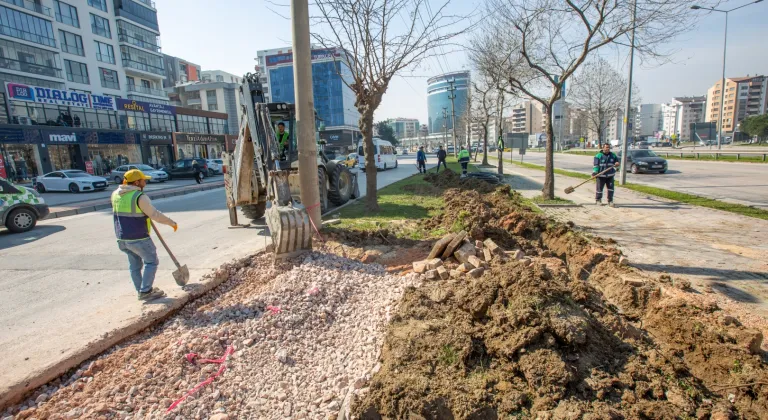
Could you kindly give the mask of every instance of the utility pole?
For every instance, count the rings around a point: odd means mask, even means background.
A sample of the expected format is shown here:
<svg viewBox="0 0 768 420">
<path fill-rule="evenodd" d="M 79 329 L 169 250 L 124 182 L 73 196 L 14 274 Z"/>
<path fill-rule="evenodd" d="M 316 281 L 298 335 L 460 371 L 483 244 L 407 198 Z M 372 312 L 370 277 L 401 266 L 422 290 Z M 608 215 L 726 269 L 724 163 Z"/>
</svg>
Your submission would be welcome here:
<svg viewBox="0 0 768 420">
<path fill-rule="evenodd" d="M 443 107 L 443 146 L 447 148 L 446 144 L 447 138 L 447 107 Z"/>
<path fill-rule="evenodd" d="M 626 185 L 626 168 L 629 132 L 631 128 L 631 123 L 630 114 L 632 90 L 633 76 L 634 44 L 635 38 L 635 24 L 637 5 L 637 0 L 633 0 L 632 28 L 631 32 L 630 41 L 629 73 L 628 77 L 627 98 L 624 117 L 624 130 L 622 142 L 622 151 L 620 169 L 620 185 Z"/>
<path fill-rule="evenodd" d="M 302 204 L 307 207 L 310 218 L 315 226 L 321 226 L 321 216 L 320 193 L 317 166 L 317 148 L 315 136 L 315 124 L 311 60 L 308 0 L 291 0 L 291 9 L 293 40 L 293 69 L 295 84 L 295 100 L 299 165 L 300 191 L 300 196 Z"/>
<path fill-rule="evenodd" d="M 455 83 L 455 79 L 451 78 L 453 79 L 447 80 L 450 86 L 448 89 L 449 95 L 449 99 L 451 100 L 451 104 L 452 112 L 451 110 L 452 122 L 452 138 L 454 149 L 454 157 L 457 157 L 458 151 L 457 143 L 456 138 L 456 132 L 455 109 L 455 105 L 454 101 L 456 97 L 454 91 L 456 90 Z"/>
</svg>

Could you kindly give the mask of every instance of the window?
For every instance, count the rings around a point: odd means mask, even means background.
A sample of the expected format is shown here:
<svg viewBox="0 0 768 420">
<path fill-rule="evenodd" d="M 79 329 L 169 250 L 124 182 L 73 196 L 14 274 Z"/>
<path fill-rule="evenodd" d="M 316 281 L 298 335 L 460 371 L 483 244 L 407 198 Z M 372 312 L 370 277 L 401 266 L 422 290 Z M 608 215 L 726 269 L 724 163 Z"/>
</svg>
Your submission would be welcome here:
<svg viewBox="0 0 768 420">
<path fill-rule="evenodd" d="M 55 13 L 55 17 L 58 22 L 63 23 L 67 25 L 79 28 L 80 27 L 79 20 L 76 8 L 64 2 L 56 0 L 53 0 L 54 9 Z"/>
<path fill-rule="evenodd" d="M 64 63 L 67 76 L 67 80 L 71 82 L 86 84 L 90 83 L 86 64 L 64 59 Z"/>
<path fill-rule="evenodd" d="M 107 7 L 106 0 L 88 0 L 87 3 L 91 6 L 102 11 L 107 12 Z"/>
<path fill-rule="evenodd" d="M 216 81 L 219 82 L 223 82 L 224 80 L 223 76 L 219 75 L 216 76 Z"/>
<path fill-rule="evenodd" d="M 227 120 L 223 119 L 213 118 L 208 118 L 209 132 L 211 134 L 228 134 L 228 125 Z"/>
<path fill-rule="evenodd" d="M 61 67 L 58 54 L 50 51 L 11 41 L 0 39 L 0 69 L 6 69 L 20 71 L 37 75 L 41 75 L 62 78 Z M 19 81 L 15 75 L 13 81 Z"/>
<path fill-rule="evenodd" d="M 211 111 L 217 111 L 218 109 L 218 107 L 216 103 L 209 103 L 208 106 L 208 110 Z"/>
<path fill-rule="evenodd" d="M 106 63 L 115 64 L 115 58 L 113 46 L 109 44 L 103 43 L 98 41 L 94 41 L 96 46 L 96 56 L 97 60 Z"/>
<path fill-rule="evenodd" d="M 147 52 L 142 50 L 124 45 L 120 45 L 120 49 L 123 66 L 160 75 L 165 75 L 164 65 L 162 57 Z"/>
<path fill-rule="evenodd" d="M 136 46 L 156 52 L 160 52 L 160 45 L 158 35 L 143 28 L 133 25 L 122 20 L 118 20 L 117 24 L 119 40 L 122 42 L 126 42 Z"/>
<path fill-rule="evenodd" d="M 101 84 L 102 87 L 114 89 L 119 89 L 118 73 L 113 70 L 103 68 L 99 68 Z"/>
<path fill-rule="evenodd" d="M 159 30 L 156 12 L 131 0 L 122 0 L 119 9 L 114 12 L 118 16 L 123 16 L 140 24 L 155 30 Z"/>
<path fill-rule="evenodd" d="M 56 46 L 52 24 L 48 21 L 16 10 L 0 6 L 0 34 L 52 47 Z"/>
<path fill-rule="evenodd" d="M 108 20 L 102 17 L 94 15 L 91 12 L 90 17 L 91 25 L 92 29 L 92 33 L 111 39 L 111 32 Z"/>
<path fill-rule="evenodd" d="M 162 131 L 173 132 L 177 131 L 174 117 L 171 115 L 154 114 L 150 114 L 151 120 L 151 130 L 156 131 Z"/>
<path fill-rule="evenodd" d="M 59 30 L 59 35 L 61 42 L 61 48 L 64 52 L 72 54 L 81 56 L 85 56 L 84 48 L 83 47 L 82 37 L 76 34 L 61 30 Z"/>
<path fill-rule="evenodd" d="M 142 87 L 149 89 L 151 89 L 151 82 L 147 80 L 141 79 L 141 83 Z"/>
<path fill-rule="evenodd" d="M 187 95 L 188 99 L 200 99 L 200 92 L 198 91 L 193 91 L 191 92 L 187 92 Z"/>
</svg>

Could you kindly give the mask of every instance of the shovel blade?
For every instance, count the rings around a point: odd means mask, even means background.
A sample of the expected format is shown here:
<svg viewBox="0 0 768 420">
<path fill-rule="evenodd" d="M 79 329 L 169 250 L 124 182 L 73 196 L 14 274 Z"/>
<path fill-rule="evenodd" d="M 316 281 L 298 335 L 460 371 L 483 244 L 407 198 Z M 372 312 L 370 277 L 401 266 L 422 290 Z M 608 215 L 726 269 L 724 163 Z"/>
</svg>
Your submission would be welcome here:
<svg viewBox="0 0 768 420">
<path fill-rule="evenodd" d="M 569 194 L 573 192 L 574 192 L 574 188 L 572 187 L 567 187 L 564 192 L 567 194 Z"/>
<path fill-rule="evenodd" d="M 185 264 L 176 270 L 172 273 L 175 281 L 179 286 L 185 286 L 188 282 L 190 277 L 188 268 Z"/>
</svg>

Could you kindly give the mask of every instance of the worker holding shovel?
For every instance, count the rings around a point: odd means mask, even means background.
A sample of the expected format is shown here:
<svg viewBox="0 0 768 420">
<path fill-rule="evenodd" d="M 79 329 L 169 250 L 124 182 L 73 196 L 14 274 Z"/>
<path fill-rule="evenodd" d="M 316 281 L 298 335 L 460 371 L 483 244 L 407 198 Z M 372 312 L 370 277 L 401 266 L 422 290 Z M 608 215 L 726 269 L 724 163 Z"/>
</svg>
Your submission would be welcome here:
<svg viewBox="0 0 768 420">
<path fill-rule="evenodd" d="M 607 188 L 608 205 L 614 208 L 614 180 L 616 172 L 615 168 L 619 166 L 620 162 L 618 156 L 614 153 L 610 151 L 610 143 L 605 143 L 602 147 L 602 151 L 597 153 L 594 158 L 593 167 L 593 172 L 592 176 L 596 178 L 596 205 L 602 205 L 603 188 Z"/>
<path fill-rule="evenodd" d="M 165 292 L 153 286 L 156 272 L 158 268 L 158 258 L 155 246 L 149 234 L 151 224 L 150 220 L 170 226 L 176 231 L 178 224 L 153 207 L 148 196 L 142 191 L 151 177 L 144 175 L 139 169 L 126 171 L 123 182 L 113 193 L 111 199 L 113 210 L 113 221 L 119 249 L 128 255 L 130 273 L 140 301 L 147 301 L 157 299 L 165 296 Z"/>
</svg>

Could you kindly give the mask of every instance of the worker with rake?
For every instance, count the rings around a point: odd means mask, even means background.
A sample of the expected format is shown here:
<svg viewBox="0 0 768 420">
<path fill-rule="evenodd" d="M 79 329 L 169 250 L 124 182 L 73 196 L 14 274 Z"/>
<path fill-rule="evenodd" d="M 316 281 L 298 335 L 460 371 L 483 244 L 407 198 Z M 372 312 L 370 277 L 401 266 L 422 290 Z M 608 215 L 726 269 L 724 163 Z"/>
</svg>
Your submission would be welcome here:
<svg viewBox="0 0 768 420">
<path fill-rule="evenodd" d="M 593 172 L 592 176 L 596 178 L 596 205 L 602 205 L 603 188 L 607 188 L 608 204 L 610 207 L 614 207 L 614 181 L 617 168 L 620 164 L 618 156 L 614 153 L 610 151 L 611 147 L 609 143 L 604 143 L 600 152 L 594 157 L 593 168 Z"/>
</svg>

